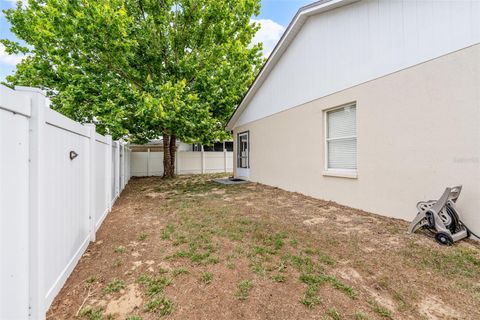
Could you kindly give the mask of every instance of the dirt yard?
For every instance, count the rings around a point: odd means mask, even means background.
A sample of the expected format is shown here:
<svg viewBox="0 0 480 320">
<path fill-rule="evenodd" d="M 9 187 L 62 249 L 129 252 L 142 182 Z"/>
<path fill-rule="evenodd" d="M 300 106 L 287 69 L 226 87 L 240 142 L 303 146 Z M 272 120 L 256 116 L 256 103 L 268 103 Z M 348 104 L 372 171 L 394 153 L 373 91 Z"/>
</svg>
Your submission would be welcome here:
<svg viewBox="0 0 480 320">
<path fill-rule="evenodd" d="M 97 241 L 91 244 L 49 311 L 50 319 L 239 319 L 480 319 L 480 246 L 472 241 L 463 241 L 451 247 L 441 247 L 424 234 L 406 235 L 407 222 L 383 217 L 259 184 L 225 186 L 214 183 L 211 176 L 183 176 L 170 182 L 156 178 L 132 179 L 97 234 Z"/>
</svg>

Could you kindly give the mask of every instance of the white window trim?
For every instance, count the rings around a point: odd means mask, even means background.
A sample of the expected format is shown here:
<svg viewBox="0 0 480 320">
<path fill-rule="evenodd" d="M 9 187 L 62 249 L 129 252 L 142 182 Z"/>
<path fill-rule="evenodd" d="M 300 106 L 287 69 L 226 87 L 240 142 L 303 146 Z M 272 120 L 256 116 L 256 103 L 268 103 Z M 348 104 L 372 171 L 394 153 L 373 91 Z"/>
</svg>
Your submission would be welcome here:
<svg viewBox="0 0 480 320">
<path fill-rule="evenodd" d="M 331 108 L 323 110 L 324 138 L 324 169 L 322 172 L 323 176 L 337 177 L 354 179 L 358 179 L 358 169 L 344 169 L 328 168 L 328 141 L 339 139 L 349 139 L 355 138 L 357 141 L 357 147 L 358 145 L 358 135 L 339 138 L 328 138 L 328 118 L 327 116 L 328 112 L 347 107 L 355 107 L 357 111 L 358 111 L 356 102 L 350 102 L 345 104 Z M 358 153 L 357 155 L 357 161 L 358 159 Z"/>
<path fill-rule="evenodd" d="M 340 169 L 327 169 L 329 170 L 324 170 L 322 173 L 323 176 L 338 177 L 344 178 L 357 179 L 358 177 L 358 175 L 357 170 L 353 169 L 348 170 L 346 169 L 342 170 Z"/>
</svg>

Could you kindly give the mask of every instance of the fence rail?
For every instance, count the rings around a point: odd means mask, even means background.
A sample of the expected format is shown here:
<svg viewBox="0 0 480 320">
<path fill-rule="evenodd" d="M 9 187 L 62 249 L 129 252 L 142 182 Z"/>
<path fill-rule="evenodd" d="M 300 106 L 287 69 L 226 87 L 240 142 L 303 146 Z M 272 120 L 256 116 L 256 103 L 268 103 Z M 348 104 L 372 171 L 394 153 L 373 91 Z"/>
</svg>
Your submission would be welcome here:
<svg viewBox="0 0 480 320">
<path fill-rule="evenodd" d="M 47 310 L 91 241 L 95 241 L 95 234 L 130 178 L 130 151 L 124 142 L 112 140 L 110 136 L 103 136 L 97 133 L 93 124 L 82 125 L 49 108 L 49 103 L 42 91 L 34 88 L 18 87 L 14 90 L 0 85 L 0 294 L 0 319 L 44 319 Z"/>
</svg>

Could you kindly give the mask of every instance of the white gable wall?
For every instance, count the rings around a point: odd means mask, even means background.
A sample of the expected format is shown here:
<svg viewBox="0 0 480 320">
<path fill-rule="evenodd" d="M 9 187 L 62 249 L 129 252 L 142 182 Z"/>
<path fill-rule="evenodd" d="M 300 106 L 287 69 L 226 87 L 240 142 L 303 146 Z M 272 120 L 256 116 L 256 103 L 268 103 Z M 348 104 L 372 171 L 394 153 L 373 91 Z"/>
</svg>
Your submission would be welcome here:
<svg viewBox="0 0 480 320">
<path fill-rule="evenodd" d="M 449 1 L 409 0 L 366 0 L 310 17 L 289 47 L 264 82 L 240 117 L 235 126 L 239 126 L 268 116 L 316 99 L 415 65 L 472 45 L 480 43 L 480 1 L 476 0 Z"/>
</svg>

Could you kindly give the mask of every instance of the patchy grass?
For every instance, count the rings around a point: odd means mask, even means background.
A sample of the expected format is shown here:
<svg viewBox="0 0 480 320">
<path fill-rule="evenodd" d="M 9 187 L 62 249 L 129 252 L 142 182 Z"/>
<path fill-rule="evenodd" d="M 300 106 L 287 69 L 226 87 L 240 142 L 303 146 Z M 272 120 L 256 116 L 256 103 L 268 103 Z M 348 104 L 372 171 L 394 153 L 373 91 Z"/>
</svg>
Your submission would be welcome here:
<svg viewBox="0 0 480 320">
<path fill-rule="evenodd" d="M 327 312 L 327 314 L 331 319 L 336 320 L 341 320 L 341 317 L 337 310 L 334 308 L 330 308 Z"/>
<path fill-rule="evenodd" d="M 113 267 L 117 268 L 123 265 L 123 263 L 121 259 L 115 259 L 112 264 Z"/>
<path fill-rule="evenodd" d="M 205 272 L 201 274 L 200 281 L 206 284 L 210 284 L 213 280 L 213 274 L 210 272 Z"/>
<path fill-rule="evenodd" d="M 371 304 L 373 312 L 374 312 L 381 317 L 387 319 L 393 319 L 391 311 L 384 307 L 374 300 L 370 300 L 369 303 Z"/>
<path fill-rule="evenodd" d="M 124 246 L 121 245 L 117 247 L 114 249 L 115 254 L 116 253 L 124 253 L 126 252 L 126 248 Z"/>
<path fill-rule="evenodd" d="M 89 276 L 86 280 L 85 278 L 85 283 L 89 285 L 91 285 L 98 281 L 98 280 L 97 276 L 93 275 L 91 276 Z"/>
<path fill-rule="evenodd" d="M 185 275 L 190 273 L 188 269 L 183 267 L 178 267 L 180 268 L 177 268 L 172 271 L 172 275 L 175 277 L 181 275 Z"/>
<path fill-rule="evenodd" d="M 164 240 L 169 240 L 171 236 L 174 232 L 174 226 L 170 224 L 168 224 L 162 231 L 161 238 Z"/>
<path fill-rule="evenodd" d="M 164 276 L 155 277 L 150 275 L 144 274 L 139 277 L 137 281 L 139 284 L 143 285 L 145 289 L 145 293 L 149 296 L 155 296 L 163 293 L 165 288 L 170 285 L 173 281 L 169 278 Z"/>
<path fill-rule="evenodd" d="M 138 239 L 140 241 L 144 241 L 148 238 L 148 234 L 142 232 L 139 236 Z"/>
<path fill-rule="evenodd" d="M 271 279 L 275 282 L 281 283 L 286 282 L 287 278 L 287 276 L 283 274 L 275 274 L 271 276 Z"/>
<path fill-rule="evenodd" d="M 435 311 L 438 318 L 480 318 L 480 250 L 478 244 L 464 240 L 451 247 L 441 247 L 423 234 L 406 235 L 407 222 L 377 216 L 335 204 L 257 184 L 226 186 L 219 185 L 210 180 L 223 175 L 206 175 L 164 180 L 157 178 L 132 179 L 97 234 L 98 242 L 92 244 L 49 311 L 49 319 L 74 319 L 77 311 L 82 308 L 81 319 L 151 319 L 169 315 L 173 318 L 191 320 L 198 318 L 233 319 L 239 318 L 302 319 L 322 318 L 327 319 L 428 319 L 432 301 L 439 304 Z M 109 303 L 120 298 L 124 301 L 141 301 L 135 307 L 124 312 L 131 318 L 106 314 Z M 104 286 L 103 279 L 114 279 Z"/>
<path fill-rule="evenodd" d="M 248 298 L 250 290 L 252 287 L 252 282 L 249 280 L 243 280 L 238 283 L 237 288 L 236 297 L 240 300 L 245 300 Z"/>
<path fill-rule="evenodd" d="M 89 320 L 102 320 L 103 318 L 103 309 L 101 308 L 84 307 L 79 313 L 79 316 Z"/>
<path fill-rule="evenodd" d="M 357 298 L 357 294 L 353 288 L 345 284 L 333 276 L 327 276 L 326 278 L 327 280 L 334 288 L 339 290 L 346 294 L 349 297 L 353 299 Z"/>
<path fill-rule="evenodd" d="M 125 288 L 125 284 L 123 280 L 118 279 L 114 279 L 110 282 L 109 282 L 103 290 L 104 292 L 108 294 L 120 291 L 120 290 Z"/>
<path fill-rule="evenodd" d="M 480 272 L 480 258 L 477 250 L 468 249 L 455 247 L 447 248 L 441 251 L 435 250 L 429 250 L 423 246 L 417 243 L 409 242 L 408 246 L 402 252 L 411 262 L 416 264 L 425 269 L 433 269 L 442 274 L 449 277 L 454 277 L 461 276 L 471 278 L 477 276 Z"/>
<path fill-rule="evenodd" d="M 367 313 L 363 311 L 356 311 L 354 315 L 355 319 L 356 320 L 368 320 L 370 319 Z"/>
<path fill-rule="evenodd" d="M 304 305 L 309 308 L 311 308 L 321 303 L 321 299 L 319 295 L 318 294 L 318 287 L 316 286 L 308 286 L 306 290 L 300 300 L 300 302 Z"/>
<path fill-rule="evenodd" d="M 145 310 L 151 313 L 155 313 L 161 315 L 159 316 L 164 316 L 169 315 L 172 313 L 173 309 L 173 303 L 170 299 L 163 297 L 156 297 L 147 302 L 145 306 Z"/>
</svg>

